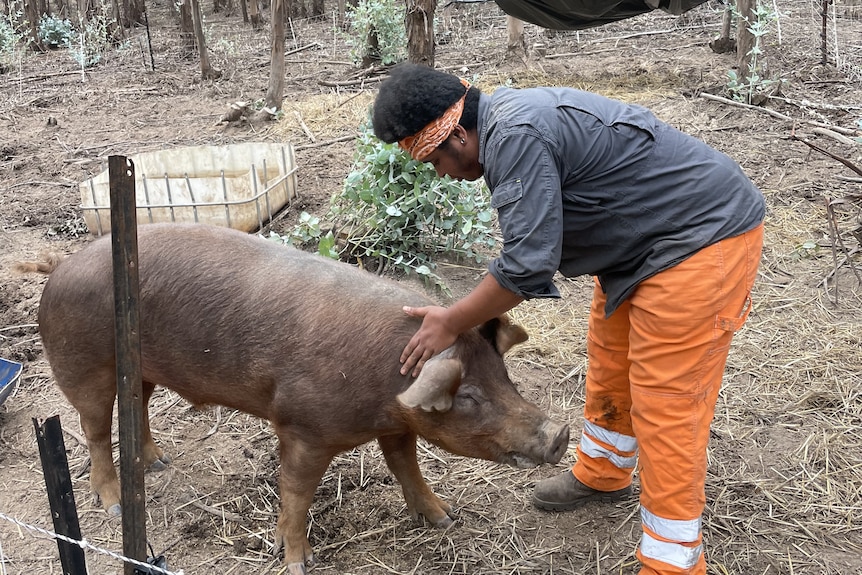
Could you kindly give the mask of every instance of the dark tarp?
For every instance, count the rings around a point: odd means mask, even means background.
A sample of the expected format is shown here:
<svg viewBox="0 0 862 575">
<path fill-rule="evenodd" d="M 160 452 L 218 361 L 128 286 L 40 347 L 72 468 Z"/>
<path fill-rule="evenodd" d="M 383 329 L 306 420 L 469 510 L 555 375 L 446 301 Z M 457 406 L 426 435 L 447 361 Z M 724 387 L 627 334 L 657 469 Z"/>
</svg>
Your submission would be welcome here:
<svg viewBox="0 0 862 575">
<path fill-rule="evenodd" d="M 595 27 L 631 17 L 657 9 L 673 14 L 678 15 L 706 2 L 707 0 L 537 0 L 494 0 L 505 13 L 519 19 L 548 29 L 565 30 L 577 30 Z"/>
</svg>

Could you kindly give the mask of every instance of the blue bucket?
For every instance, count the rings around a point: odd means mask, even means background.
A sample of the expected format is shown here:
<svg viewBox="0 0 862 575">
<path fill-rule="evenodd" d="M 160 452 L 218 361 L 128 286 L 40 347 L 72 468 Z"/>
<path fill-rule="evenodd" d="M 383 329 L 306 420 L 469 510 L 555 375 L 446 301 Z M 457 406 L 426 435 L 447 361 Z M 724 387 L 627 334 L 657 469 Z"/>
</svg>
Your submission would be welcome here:
<svg viewBox="0 0 862 575">
<path fill-rule="evenodd" d="M 20 378 L 23 368 L 22 364 L 17 362 L 0 358 L 0 406 L 9 397 L 17 384 Z"/>
</svg>

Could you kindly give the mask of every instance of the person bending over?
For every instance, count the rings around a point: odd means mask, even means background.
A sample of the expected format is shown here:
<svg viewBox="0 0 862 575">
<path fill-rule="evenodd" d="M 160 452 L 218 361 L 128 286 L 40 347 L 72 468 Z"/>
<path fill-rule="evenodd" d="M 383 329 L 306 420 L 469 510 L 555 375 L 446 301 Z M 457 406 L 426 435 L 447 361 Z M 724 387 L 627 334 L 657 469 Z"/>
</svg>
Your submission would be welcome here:
<svg viewBox="0 0 862 575">
<path fill-rule="evenodd" d="M 709 432 L 733 333 L 741 327 L 751 310 L 751 293 L 761 254 L 765 208 L 762 194 L 731 158 L 660 120 L 645 108 L 570 88 L 499 89 L 489 96 L 459 77 L 421 65 L 401 64 L 380 86 L 371 118 L 376 137 L 405 149 L 413 158 L 432 164 L 439 175 L 470 180 L 485 177 L 503 236 L 502 250 L 490 263 L 488 273 L 469 294 L 448 307 L 404 308 L 423 323 L 401 353 L 402 373 L 416 376 L 428 359 L 452 345 L 459 334 L 509 310 L 527 298 L 560 297 L 552 279 L 557 271 L 568 278 L 588 274 L 595 278 L 587 334 L 588 365 L 583 429 L 572 468 L 535 484 L 533 503 L 544 510 L 570 510 L 590 501 L 610 502 L 630 497 L 633 473 L 637 467 L 640 485 L 642 535 L 637 553 L 642 574 L 706 574 L 701 527 Z"/>
</svg>

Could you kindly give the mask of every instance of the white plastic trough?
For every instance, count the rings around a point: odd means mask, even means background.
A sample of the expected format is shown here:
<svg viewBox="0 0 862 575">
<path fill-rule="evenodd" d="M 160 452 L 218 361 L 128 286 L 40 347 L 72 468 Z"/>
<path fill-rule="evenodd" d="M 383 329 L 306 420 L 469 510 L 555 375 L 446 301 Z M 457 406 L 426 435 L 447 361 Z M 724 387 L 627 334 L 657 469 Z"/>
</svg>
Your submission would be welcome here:
<svg viewBox="0 0 862 575">
<path fill-rule="evenodd" d="M 252 232 L 265 224 L 296 195 L 296 169 L 293 147 L 289 144 L 244 143 L 224 146 L 201 146 L 169 149 L 130 156 L 135 172 L 135 188 L 138 224 L 159 222 L 206 223 Z M 109 174 L 106 170 L 80 184 L 83 216 L 91 235 L 101 235 L 110 232 L 110 189 Z"/>
</svg>

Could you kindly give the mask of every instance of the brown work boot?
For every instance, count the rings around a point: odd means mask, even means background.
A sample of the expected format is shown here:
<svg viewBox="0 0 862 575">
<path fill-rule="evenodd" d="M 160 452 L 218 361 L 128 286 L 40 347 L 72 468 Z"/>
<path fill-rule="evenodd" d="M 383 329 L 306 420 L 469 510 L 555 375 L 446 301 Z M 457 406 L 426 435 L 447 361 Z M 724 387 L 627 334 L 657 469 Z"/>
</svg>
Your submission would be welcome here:
<svg viewBox="0 0 862 575">
<path fill-rule="evenodd" d="M 574 475 L 570 469 L 561 474 L 538 482 L 535 487 L 532 499 L 535 506 L 548 511 L 562 511 L 574 509 L 592 501 L 608 503 L 629 498 L 632 494 L 631 486 L 613 491 L 601 491 L 590 488 L 579 481 Z"/>
</svg>

